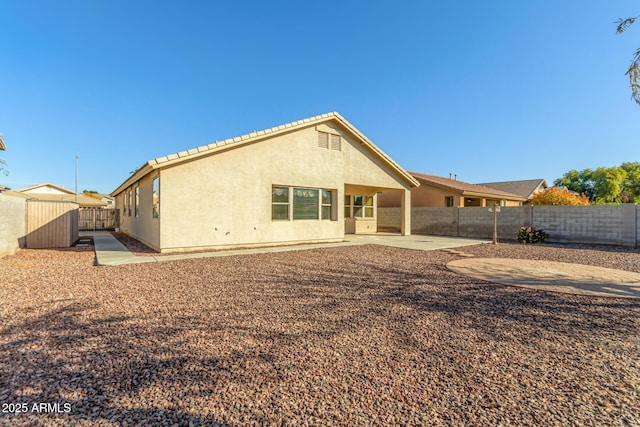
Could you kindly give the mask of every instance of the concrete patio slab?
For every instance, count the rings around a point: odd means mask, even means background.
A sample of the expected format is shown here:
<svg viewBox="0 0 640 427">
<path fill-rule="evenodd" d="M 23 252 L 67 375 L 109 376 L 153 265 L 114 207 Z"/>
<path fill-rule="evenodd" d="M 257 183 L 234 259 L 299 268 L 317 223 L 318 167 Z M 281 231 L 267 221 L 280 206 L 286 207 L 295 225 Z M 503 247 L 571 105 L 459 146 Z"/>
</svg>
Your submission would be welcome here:
<svg viewBox="0 0 640 427">
<path fill-rule="evenodd" d="M 454 237 L 415 234 L 407 236 L 391 233 L 377 233 L 370 235 L 345 235 L 345 241 L 360 244 L 375 244 L 396 247 L 405 249 L 424 250 L 435 250 L 468 246 L 492 242 L 486 239 L 478 239 Z"/>
<path fill-rule="evenodd" d="M 590 296 L 624 298 L 640 298 L 640 273 L 601 267 L 586 265 L 547 261 L 519 259 L 495 258 L 473 258 L 450 261 L 446 268 L 458 273 L 482 280 L 513 286 L 546 291 Z"/>
<path fill-rule="evenodd" d="M 386 233 L 380 233 L 373 235 L 346 235 L 344 241 L 336 243 L 306 244 L 290 246 L 280 246 L 260 248 L 226 250 L 222 251 L 181 254 L 150 256 L 136 256 L 132 253 L 108 231 L 88 231 L 79 233 L 81 237 L 92 236 L 98 265 L 111 266 L 118 265 L 201 258 L 208 258 L 263 253 L 271 253 L 357 245 L 374 244 L 416 250 L 434 250 L 480 244 L 490 242 L 486 240 L 435 236 L 418 235 L 402 236 L 398 234 Z"/>
</svg>

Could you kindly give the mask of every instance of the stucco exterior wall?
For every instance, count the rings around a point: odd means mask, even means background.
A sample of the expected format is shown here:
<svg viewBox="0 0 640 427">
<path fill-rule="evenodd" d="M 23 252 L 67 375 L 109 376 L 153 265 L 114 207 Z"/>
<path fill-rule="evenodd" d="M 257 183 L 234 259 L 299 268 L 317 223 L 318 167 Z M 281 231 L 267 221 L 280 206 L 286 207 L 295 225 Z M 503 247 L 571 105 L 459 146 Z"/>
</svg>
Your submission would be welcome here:
<svg viewBox="0 0 640 427">
<path fill-rule="evenodd" d="M 430 186 L 422 183 L 420 187 L 412 189 L 412 207 L 446 207 L 445 197 L 453 197 L 453 206 L 464 206 L 464 202 L 461 198 L 459 194 L 454 193 L 451 191 Z"/>
<path fill-rule="evenodd" d="M 267 244 L 342 240 L 345 232 L 344 203 L 345 190 L 355 194 L 373 195 L 384 189 L 410 189 L 409 184 L 404 182 L 380 159 L 364 147 L 339 125 L 331 122 L 311 126 L 238 147 L 230 144 L 228 150 L 163 168 L 160 172 L 160 222 L 151 220 L 151 176 L 145 176 L 140 182 L 141 213 L 139 218 L 124 215 L 121 224 L 123 230 L 153 247 L 166 252 L 230 246 L 245 246 Z M 331 190 L 333 195 L 334 220 L 272 220 L 272 190 L 274 186 L 298 187 Z M 336 150 L 318 147 L 318 130 L 341 135 L 341 150 Z M 118 195 L 116 205 L 121 209 L 126 191 Z M 375 233 L 375 224 L 369 227 Z"/>
<path fill-rule="evenodd" d="M 0 194 L 0 258 L 7 255 L 11 255 L 18 251 L 20 247 L 25 247 L 26 225 L 26 199 L 18 197 L 14 197 Z"/>
<path fill-rule="evenodd" d="M 156 172 L 146 176 L 142 179 L 122 193 L 116 199 L 116 208 L 120 209 L 120 226 L 122 230 L 151 247 L 159 251 L 160 249 L 160 220 L 153 217 L 153 203 L 152 199 L 153 189 L 153 179 L 160 174 Z M 126 197 L 130 188 L 134 194 L 136 185 L 139 185 L 139 213 L 136 218 L 135 213 L 134 206 L 131 207 L 131 214 L 124 210 L 124 197 Z M 162 196 L 162 182 L 160 182 L 160 192 Z"/>
</svg>

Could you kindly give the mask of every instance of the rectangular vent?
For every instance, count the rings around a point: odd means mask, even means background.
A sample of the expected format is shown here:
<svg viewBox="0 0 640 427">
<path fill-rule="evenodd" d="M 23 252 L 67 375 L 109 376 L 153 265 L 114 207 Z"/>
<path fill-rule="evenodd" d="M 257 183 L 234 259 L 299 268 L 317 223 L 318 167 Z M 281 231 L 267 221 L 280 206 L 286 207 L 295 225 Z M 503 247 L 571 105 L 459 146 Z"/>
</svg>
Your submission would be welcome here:
<svg viewBox="0 0 640 427">
<path fill-rule="evenodd" d="M 341 139 L 339 135 L 330 134 L 330 146 L 331 150 L 335 150 L 340 151 L 341 149 Z"/>
<path fill-rule="evenodd" d="M 329 147 L 329 134 L 324 132 L 318 132 L 318 147 L 326 149 L 330 148 Z"/>
</svg>

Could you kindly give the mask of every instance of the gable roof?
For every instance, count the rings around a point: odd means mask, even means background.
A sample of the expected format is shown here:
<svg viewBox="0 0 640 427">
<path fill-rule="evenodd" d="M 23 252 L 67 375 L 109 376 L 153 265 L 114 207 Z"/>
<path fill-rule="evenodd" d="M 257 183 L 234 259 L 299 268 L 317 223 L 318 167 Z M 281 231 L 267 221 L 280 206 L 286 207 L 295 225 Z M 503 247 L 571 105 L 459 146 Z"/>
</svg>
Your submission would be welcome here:
<svg viewBox="0 0 640 427">
<path fill-rule="evenodd" d="M 22 192 L 26 192 L 40 188 L 45 187 L 50 187 L 64 193 L 74 195 L 72 194 L 76 194 L 74 192 L 65 188 L 54 184 L 48 183 L 42 183 L 44 184 L 40 184 L 21 189 L 15 191 Z"/>
<path fill-rule="evenodd" d="M 524 180 L 483 183 L 479 184 L 485 186 L 493 188 L 498 190 L 516 194 L 527 199 L 531 198 L 536 190 L 541 187 L 544 189 L 549 187 L 544 179 L 533 179 L 531 180 Z"/>
<path fill-rule="evenodd" d="M 112 192 L 110 196 L 115 196 L 152 171 L 158 169 L 178 164 L 240 147 L 250 143 L 258 142 L 278 135 L 291 132 L 295 130 L 330 121 L 337 122 L 359 141 L 363 145 L 381 159 L 384 164 L 394 171 L 413 187 L 420 185 L 411 175 L 388 156 L 354 126 L 335 111 L 324 114 L 300 120 L 263 130 L 231 138 L 177 153 L 157 158 L 149 161 L 144 164 L 131 176 Z"/>
<path fill-rule="evenodd" d="M 413 172 L 409 172 L 422 184 L 427 184 L 454 191 L 459 193 L 464 196 L 497 197 L 504 199 L 523 201 L 526 199 L 518 195 L 502 191 L 476 184 L 472 184 L 454 179 L 438 176 Z"/>
</svg>

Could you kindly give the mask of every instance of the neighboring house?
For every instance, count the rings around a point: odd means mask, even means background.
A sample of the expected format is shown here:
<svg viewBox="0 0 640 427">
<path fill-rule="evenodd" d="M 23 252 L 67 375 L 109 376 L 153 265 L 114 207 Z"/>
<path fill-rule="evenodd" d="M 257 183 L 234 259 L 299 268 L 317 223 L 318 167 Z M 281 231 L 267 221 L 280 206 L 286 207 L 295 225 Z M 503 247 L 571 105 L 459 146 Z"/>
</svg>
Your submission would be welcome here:
<svg viewBox="0 0 640 427">
<path fill-rule="evenodd" d="M 497 204 L 504 206 L 520 206 L 526 199 L 520 196 L 479 185 L 468 183 L 455 179 L 413 172 L 409 172 L 421 185 L 411 190 L 411 207 L 455 207 L 486 206 Z M 378 207 L 396 207 L 400 206 L 399 194 L 389 191 L 378 196 Z"/>
<path fill-rule="evenodd" d="M 96 193 L 92 193 L 86 192 L 85 195 L 92 197 L 105 203 L 106 204 L 105 208 L 108 209 L 115 209 L 115 198 L 107 194 Z"/>
<path fill-rule="evenodd" d="M 52 201 L 63 201 L 76 202 L 76 196 L 74 192 L 63 187 L 48 183 L 44 183 L 19 190 L 7 192 L 17 196 L 35 200 Z M 78 194 L 77 201 L 80 208 L 99 208 L 107 206 L 107 204 L 99 199 L 82 194 Z"/>
<path fill-rule="evenodd" d="M 345 233 L 375 233 L 377 229 L 377 193 L 397 189 L 402 200 L 401 219 L 401 234 L 410 234 L 410 190 L 419 183 L 338 113 L 332 112 L 148 161 L 111 193 L 120 212 L 120 229 L 158 251 L 166 252 L 310 242 L 333 242 L 343 240 Z"/>
<path fill-rule="evenodd" d="M 526 199 L 526 205 L 536 193 L 543 191 L 549 187 L 544 179 L 533 179 L 531 180 L 507 181 L 499 182 L 481 183 L 480 185 L 492 188 L 509 193 L 515 194 Z"/>
</svg>

